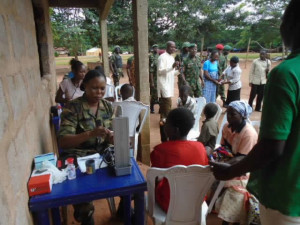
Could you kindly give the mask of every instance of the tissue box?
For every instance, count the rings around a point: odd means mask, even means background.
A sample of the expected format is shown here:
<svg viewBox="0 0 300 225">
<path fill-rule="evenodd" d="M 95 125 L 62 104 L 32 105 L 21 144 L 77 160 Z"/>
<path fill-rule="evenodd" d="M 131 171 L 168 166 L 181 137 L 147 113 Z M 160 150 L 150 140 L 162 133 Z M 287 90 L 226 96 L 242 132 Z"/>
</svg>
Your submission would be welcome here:
<svg viewBox="0 0 300 225">
<path fill-rule="evenodd" d="M 43 161 L 47 161 L 51 162 L 55 167 L 56 165 L 56 163 L 57 159 L 55 154 L 53 153 L 49 153 L 45 154 L 39 155 L 34 158 L 35 165 L 35 169 L 37 170 L 42 168 L 42 165 Z"/>
<path fill-rule="evenodd" d="M 42 194 L 49 193 L 52 191 L 52 174 L 46 171 L 45 172 L 41 172 L 34 170 L 31 177 L 30 178 L 28 184 L 28 190 L 29 196 L 33 196 Z"/>
</svg>

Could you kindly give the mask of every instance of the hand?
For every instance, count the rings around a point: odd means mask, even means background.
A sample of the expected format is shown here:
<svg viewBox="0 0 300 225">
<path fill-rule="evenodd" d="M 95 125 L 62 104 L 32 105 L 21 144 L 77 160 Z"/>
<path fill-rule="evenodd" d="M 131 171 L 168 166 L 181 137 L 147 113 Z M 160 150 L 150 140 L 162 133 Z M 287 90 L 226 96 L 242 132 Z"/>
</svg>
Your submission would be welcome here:
<svg viewBox="0 0 300 225">
<path fill-rule="evenodd" d="M 110 132 L 110 130 L 102 126 L 100 126 L 96 127 L 93 131 L 92 129 L 92 136 L 98 137 L 96 136 L 104 137 L 108 136 Z"/>
<path fill-rule="evenodd" d="M 179 61 L 175 61 L 172 67 L 175 68 L 175 67 L 179 67 Z"/>
<path fill-rule="evenodd" d="M 203 82 L 201 82 L 202 89 L 203 88 L 205 87 L 205 83 Z"/>
<path fill-rule="evenodd" d="M 230 171 L 231 165 L 226 163 L 210 162 L 210 165 L 214 175 L 217 180 L 228 180 L 234 177 L 235 176 L 231 174 L 231 169 Z"/>
<path fill-rule="evenodd" d="M 218 80 L 213 80 L 213 82 L 217 85 L 221 84 L 219 83 Z"/>
</svg>

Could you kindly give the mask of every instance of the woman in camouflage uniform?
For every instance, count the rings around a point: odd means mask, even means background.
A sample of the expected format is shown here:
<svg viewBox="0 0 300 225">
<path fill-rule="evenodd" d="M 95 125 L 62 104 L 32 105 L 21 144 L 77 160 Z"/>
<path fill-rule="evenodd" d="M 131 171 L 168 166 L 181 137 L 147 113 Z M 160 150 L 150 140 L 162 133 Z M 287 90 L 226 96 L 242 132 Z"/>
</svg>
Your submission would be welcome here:
<svg viewBox="0 0 300 225">
<path fill-rule="evenodd" d="M 63 155 L 69 156 L 78 157 L 96 153 L 99 149 L 103 148 L 111 142 L 113 136 L 111 131 L 112 125 L 112 116 L 113 112 L 111 103 L 103 99 L 106 87 L 106 76 L 94 70 L 88 72 L 83 80 L 81 87 L 84 92 L 83 96 L 69 102 L 64 109 L 61 115 L 61 124 L 59 134 L 59 145 L 63 150 Z M 83 225 L 93 225 L 94 223 L 93 217 L 94 207 L 91 201 L 74 205 L 74 218 Z"/>
</svg>

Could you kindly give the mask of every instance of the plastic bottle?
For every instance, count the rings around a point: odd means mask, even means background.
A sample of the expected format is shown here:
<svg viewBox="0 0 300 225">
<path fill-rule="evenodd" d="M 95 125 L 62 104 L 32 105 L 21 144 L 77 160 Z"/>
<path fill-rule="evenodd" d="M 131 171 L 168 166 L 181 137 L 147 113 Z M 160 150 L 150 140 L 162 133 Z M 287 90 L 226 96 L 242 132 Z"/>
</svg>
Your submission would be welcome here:
<svg viewBox="0 0 300 225">
<path fill-rule="evenodd" d="M 74 159 L 72 158 L 68 158 L 67 161 L 67 171 L 68 179 L 71 180 L 75 179 L 76 177 L 76 169 L 74 163 Z"/>
</svg>

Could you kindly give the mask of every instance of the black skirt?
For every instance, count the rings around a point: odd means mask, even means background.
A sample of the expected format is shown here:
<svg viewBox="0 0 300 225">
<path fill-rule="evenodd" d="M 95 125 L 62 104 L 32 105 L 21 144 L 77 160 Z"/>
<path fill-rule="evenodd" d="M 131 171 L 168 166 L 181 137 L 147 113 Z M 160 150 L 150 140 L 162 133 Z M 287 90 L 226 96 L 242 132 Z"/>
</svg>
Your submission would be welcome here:
<svg viewBox="0 0 300 225">
<path fill-rule="evenodd" d="M 233 101 L 240 100 L 240 95 L 241 87 L 240 89 L 234 90 L 228 90 L 227 95 L 226 105 L 228 105 Z"/>
</svg>

